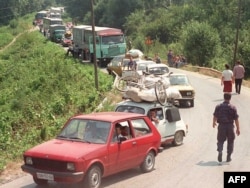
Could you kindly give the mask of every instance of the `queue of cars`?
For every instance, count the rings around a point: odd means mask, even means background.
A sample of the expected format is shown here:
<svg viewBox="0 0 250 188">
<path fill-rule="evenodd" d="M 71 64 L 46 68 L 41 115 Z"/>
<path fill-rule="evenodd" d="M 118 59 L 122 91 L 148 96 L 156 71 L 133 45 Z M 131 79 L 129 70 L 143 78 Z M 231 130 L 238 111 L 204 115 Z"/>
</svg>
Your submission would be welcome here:
<svg viewBox="0 0 250 188">
<path fill-rule="evenodd" d="M 24 163 L 21 167 L 23 171 L 32 175 L 35 183 L 39 185 L 46 185 L 51 181 L 75 184 L 89 188 L 99 188 L 101 185 L 102 178 L 134 167 L 140 167 L 142 172 L 151 172 L 154 168 L 155 162 L 155 158 L 163 149 L 166 144 L 172 144 L 176 146 L 182 145 L 184 138 L 188 133 L 188 125 L 184 123 L 178 108 L 172 104 L 162 105 L 156 102 L 136 102 L 129 100 L 125 100 L 117 104 L 113 112 L 101 112 L 74 116 L 69 118 L 56 138 L 38 145 L 25 151 L 23 155 L 24 159 Z M 194 92 L 187 86 L 188 78 L 183 74 L 171 73 L 169 79 L 172 87 L 178 86 L 182 96 L 182 100 L 189 101 L 193 107 Z M 136 71 L 140 74 L 146 73 L 148 74 L 163 75 L 169 72 L 169 68 L 164 64 L 157 64 L 153 61 L 150 61 L 138 59 Z M 108 68 L 117 75 L 122 75 L 127 65 L 127 61 L 122 56 L 114 59 Z M 152 111 L 156 112 L 158 123 L 154 123 L 149 117 Z M 186 88 L 182 90 L 180 86 L 182 82 Z M 180 105 L 183 102 L 179 101 Z"/>
<path fill-rule="evenodd" d="M 173 101 L 175 105 L 180 107 L 184 106 L 189 107 L 194 107 L 195 90 L 194 89 L 189 80 L 187 75 L 185 74 L 176 73 L 172 73 L 168 75 L 169 77 L 169 87 L 176 89 L 180 92 L 181 96 L 181 98 L 176 99 Z M 166 74 L 170 72 L 169 68 L 166 64 L 160 63 L 162 64 L 158 64 L 151 60 L 143 60 L 139 58 L 133 60 L 137 63 L 136 70 L 138 74 L 138 75 L 142 75 L 144 73 L 152 75 L 162 75 Z M 123 76 L 127 74 L 128 73 L 127 68 L 129 60 L 128 58 L 125 58 L 125 55 L 115 56 L 114 58 L 107 66 L 107 70 L 109 74 L 114 75 Z"/>
</svg>

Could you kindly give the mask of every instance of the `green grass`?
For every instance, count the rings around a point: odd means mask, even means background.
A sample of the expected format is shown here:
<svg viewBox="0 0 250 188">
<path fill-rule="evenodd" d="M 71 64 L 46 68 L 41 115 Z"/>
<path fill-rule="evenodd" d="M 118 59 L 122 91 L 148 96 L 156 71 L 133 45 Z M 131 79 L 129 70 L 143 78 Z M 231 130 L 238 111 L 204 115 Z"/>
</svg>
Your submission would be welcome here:
<svg viewBox="0 0 250 188">
<path fill-rule="evenodd" d="M 63 48 L 45 39 L 43 35 L 38 31 L 28 32 L 23 32 L 23 24 L 15 30 L 20 30 L 22 34 L 16 40 L 12 45 L 0 52 L 0 134 L 0 173 L 8 162 L 22 158 L 22 155 L 25 150 L 35 145 L 51 138 L 55 136 L 69 117 L 75 114 L 92 112 L 101 102 L 106 97 L 106 93 L 111 90 L 113 81 L 112 77 L 100 71 L 98 73 L 99 89 L 95 90 L 94 69 L 93 64 L 83 64 L 79 61 L 70 57 L 65 56 L 65 52 Z M 1 41 L 3 47 L 10 43 L 15 35 L 8 31 L 8 27 L 0 28 L 1 34 L 1 36 L 5 36 L 5 42 Z"/>
</svg>

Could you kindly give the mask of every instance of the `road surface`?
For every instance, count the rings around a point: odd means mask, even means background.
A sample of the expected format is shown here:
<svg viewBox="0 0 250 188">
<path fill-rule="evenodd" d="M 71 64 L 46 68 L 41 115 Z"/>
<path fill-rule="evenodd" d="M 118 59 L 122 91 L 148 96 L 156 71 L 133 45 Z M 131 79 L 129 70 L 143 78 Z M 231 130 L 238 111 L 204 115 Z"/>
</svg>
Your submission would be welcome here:
<svg viewBox="0 0 250 188">
<path fill-rule="evenodd" d="M 232 158 L 232 162 L 228 163 L 224 162 L 219 166 L 217 161 L 216 140 L 217 129 L 212 128 L 212 115 L 215 105 L 223 101 L 222 87 L 219 79 L 206 76 L 191 72 L 187 72 L 182 70 L 172 69 L 173 72 L 182 72 L 187 73 L 193 86 L 194 86 L 196 93 L 194 108 L 180 108 L 182 117 L 189 126 L 189 131 L 188 135 L 184 140 L 184 144 L 177 147 L 168 147 L 161 153 L 157 156 L 156 161 L 155 170 L 150 173 L 142 174 L 139 169 L 132 169 L 103 179 L 102 188 L 162 188 L 166 187 L 183 188 L 223 188 L 223 178 L 224 172 L 231 171 L 250 171 L 250 141 L 249 137 L 250 133 L 249 118 L 250 92 L 249 88 L 243 87 L 240 95 L 233 94 L 231 102 L 237 106 L 240 119 L 241 135 L 235 138 L 235 149 Z M 2 188 L 37 188 L 30 174 L 9 183 L 0 186 Z M 66 187 L 68 188 L 72 186 L 52 183 L 47 186 L 53 188 Z M 226 161 L 226 145 L 224 145 L 223 161 Z"/>
</svg>

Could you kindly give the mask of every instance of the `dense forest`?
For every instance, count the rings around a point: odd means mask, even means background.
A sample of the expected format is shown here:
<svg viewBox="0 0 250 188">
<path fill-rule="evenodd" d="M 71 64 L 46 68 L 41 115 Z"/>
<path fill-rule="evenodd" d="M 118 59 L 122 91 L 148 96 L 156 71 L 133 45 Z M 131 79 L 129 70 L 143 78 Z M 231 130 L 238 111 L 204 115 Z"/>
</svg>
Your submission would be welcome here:
<svg viewBox="0 0 250 188">
<path fill-rule="evenodd" d="M 127 41 L 132 41 L 133 47 L 138 48 L 145 52 L 150 50 L 152 53 L 159 52 L 162 58 L 166 58 L 167 50 L 172 49 L 177 54 L 184 54 L 190 63 L 194 65 L 210 67 L 221 70 L 224 68 L 224 64 L 227 63 L 233 66 L 236 60 L 240 59 L 245 66 L 247 71 L 247 75 L 250 75 L 250 58 L 248 54 L 250 53 L 249 31 L 250 27 L 250 1 L 246 0 L 144 0 L 118 0 L 101 0 L 93 0 L 94 6 L 95 24 L 101 26 L 117 27 L 123 29 L 127 37 Z M 37 1 L 29 0 L 0 0 L 2 7 L 0 10 L 0 24 L 7 24 L 9 20 L 13 19 L 28 13 L 39 11 L 51 6 L 64 6 L 68 16 L 76 23 L 91 24 L 91 0 L 41 0 Z M 148 36 L 154 43 L 150 46 L 145 45 L 145 40 Z"/>
</svg>

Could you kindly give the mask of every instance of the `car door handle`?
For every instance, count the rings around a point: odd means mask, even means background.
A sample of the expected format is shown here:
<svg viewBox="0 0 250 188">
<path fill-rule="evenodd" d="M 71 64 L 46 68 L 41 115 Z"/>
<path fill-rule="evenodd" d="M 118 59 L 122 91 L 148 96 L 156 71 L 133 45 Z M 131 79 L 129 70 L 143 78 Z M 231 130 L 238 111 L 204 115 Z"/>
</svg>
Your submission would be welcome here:
<svg viewBox="0 0 250 188">
<path fill-rule="evenodd" d="M 137 144 L 135 140 L 134 142 L 133 140 L 132 145 L 136 145 Z"/>
</svg>

